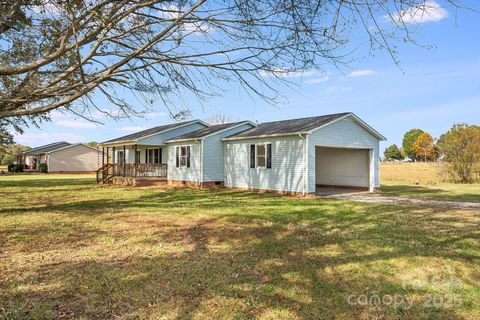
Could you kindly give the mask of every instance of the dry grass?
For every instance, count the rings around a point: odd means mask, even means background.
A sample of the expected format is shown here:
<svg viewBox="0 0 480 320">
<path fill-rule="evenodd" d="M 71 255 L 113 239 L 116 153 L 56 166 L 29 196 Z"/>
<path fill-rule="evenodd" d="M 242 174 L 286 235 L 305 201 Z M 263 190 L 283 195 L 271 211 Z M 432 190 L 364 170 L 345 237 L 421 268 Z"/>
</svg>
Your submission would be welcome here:
<svg viewBox="0 0 480 320">
<path fill-rule="evenodd" d="M 473 211 L 455 211 L 439 208 L 418 208 L 357 203 L 322 199 L 309 200 L 248 192 L 106 187 L 96 186 L 92 177 L 59 175 L 27 176 L 0 176 L 0 318 L 9 319 L 77 318 L 84 319 L 428 319 L 478 319 L 480 315 L 480 275 L 478 267 L 480 260 L 480 214 Z M 363 297 L 386 299 L 379 303 L 364 304 Z M 393 296 L 399 304 L 390 303 Z"/>
<path fill-rule="evenodd" d="M 444 177 L 442 174 L 441 164 L 435 163 L 413 162 L 409 163 L 381 162 L 381 177 L 382 181 L 401 181 L 408 182 L 412 184 L 428 184 L 444 182 Z"/>
</svg>

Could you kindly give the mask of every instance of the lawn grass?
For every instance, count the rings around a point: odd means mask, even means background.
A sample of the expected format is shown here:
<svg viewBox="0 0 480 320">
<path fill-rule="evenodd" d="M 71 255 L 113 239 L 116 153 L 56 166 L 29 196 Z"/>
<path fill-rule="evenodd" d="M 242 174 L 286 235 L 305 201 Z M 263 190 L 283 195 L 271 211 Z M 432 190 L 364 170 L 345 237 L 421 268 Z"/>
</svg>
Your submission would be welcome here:
<svg viewBox="0 0 480 320">
<path fill-rule="evenodd" d="M 439 164 L 435 163 L 425 163 L 421 162 L 415 163 L 391 163 L 385 162 L 381 164 L 381 188 L 378 190 L 385 195 L 398 196 L 405 196 L 418 198 L 442 200 L 455 201 L 480 202 L 480 183 L 466 184 L 444 182 L 444 178 L 441 175 L 441 169 Z"/>
<path fill-rule="evenodd" d="M 226 190 L 209 191 L 204 190 L 112 187 L 94 185 L 94 177 L 83 175 L 0 176 L 0 318 L 10 319 L 71 318 L 92 319 L 424 319 L 478 319 L 480 315 L 480 249 L 479 212 L 420 207 L 367 204 L 327 199 L 308 199 Z M 364 299 L 382 297 L 384 302 L 366 304 Z"/>
</svg>

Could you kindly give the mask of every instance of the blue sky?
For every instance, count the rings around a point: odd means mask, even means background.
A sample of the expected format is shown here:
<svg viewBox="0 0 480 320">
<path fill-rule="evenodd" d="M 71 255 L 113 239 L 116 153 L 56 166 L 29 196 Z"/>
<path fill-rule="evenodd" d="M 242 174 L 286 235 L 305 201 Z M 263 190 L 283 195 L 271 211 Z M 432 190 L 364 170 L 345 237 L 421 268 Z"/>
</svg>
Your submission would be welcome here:
<svg viewBox="0 0 480 320">
<path fill-rule="evenodd" d="M 194 118 L 205 119 L 215 114 L 222 113 L 232 120 L 248 119 L 259 122 L 311 116 L 340 112 L 352 111 L 388 138 L 382 147 L 392 143 L 400 144 L 405 131 L 418 127 L 437 137 L 455 123 L 463 122 L 480 125 L 480 14 L 462 10 L 455 13 L 451 7 L 446 8 L 440 7 L 441 12 L 421 24 L 421 29 L 416 32 L 416 39 L 422 44 L 436 46 L 431 50 L 412 45 L 399 46 L 400 69 L 385 53 L 375 52 L 374 56 L 358 52 L 352 56 L 354 62 L 339 70 L 328 66 L 322 71 L 309 71 L 289 79 L 297 85 L 293 88 L 279 87 L 286 99 L 274 106 L 259 99 L 253 100 L 234 86 L 229 84 L 223 96 L 211 99 L 201 104 L 193 99 L 186 99 Z M 24 135 L 16 136 L 16 141 L 33 147 L 60 140 L 75 142 L 102 141 L 154 126 L 171 122 L 167 111 L 159 102 L 145 119 L 126 119 L 119 121 L 106 121 L 104 125 L 97 125 L 57 112 L 53 113 L 53 122 L 42 125 L 41 129 L 28 128 Z"/>
</svg>

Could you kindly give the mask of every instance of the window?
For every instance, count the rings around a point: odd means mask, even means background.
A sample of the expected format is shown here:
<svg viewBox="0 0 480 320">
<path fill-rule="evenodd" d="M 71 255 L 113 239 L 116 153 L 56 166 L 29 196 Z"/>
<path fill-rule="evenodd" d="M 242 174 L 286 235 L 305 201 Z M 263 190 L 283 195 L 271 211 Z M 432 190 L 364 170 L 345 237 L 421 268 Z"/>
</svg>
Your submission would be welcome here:
<svg viewBox="0 0 480 320">
<path fill-rule="evenodd" d="M 161 148 L 158 148 L 154 149 L 147 149 L 146 152 L 146 163 L 161 163 Z"/>
<path fill-rule="evenodd" d="M 122 164 L 123 164 L 125 159 L 124 158 L 124 151 L 118 151 L 117 154 L 117 163 Z"/>
<path fill-rule="evenodd" d="M 268 144 L 254 144 L 250 145 L 250 168 L 272 168 L 272 146 L 269 142 Z"/>
<path fill-rule="evenodd" d="M 178 146 L 180 147 L 176 147 L 176 167 L 190 167 L 190 146 Z"/>
<path fill-rule="evenodd" d="M 135 159 L 135 163 L 140 163 L 141 156 L 141 152 L 142 151 L 138 150 L 137 149 Z"/>
<path fill-rule="evenodd" d="M 256 167 L 265 167 L 266 165 L 266 146 L 263 144 L 259 144 L 257 145 L 256 146 Z"/>
</svg>

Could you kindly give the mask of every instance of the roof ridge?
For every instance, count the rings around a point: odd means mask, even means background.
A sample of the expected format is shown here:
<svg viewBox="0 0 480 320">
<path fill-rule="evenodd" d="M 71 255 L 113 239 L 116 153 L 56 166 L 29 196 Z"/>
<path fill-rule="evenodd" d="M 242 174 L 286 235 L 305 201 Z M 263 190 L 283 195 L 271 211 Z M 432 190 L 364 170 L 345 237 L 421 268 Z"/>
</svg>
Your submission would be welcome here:
<svg viewBox="0 0 480 320">
<path fill-rule="evenodd" d="M 279 120 L 264 122 L 259 123 L 258 125 L 265 124 L 269 124 L 277 122 L 290 121 L 294 121 L 310 119 L 326 117 L 335 116 L 339 116 L 344 115 L 351 114 L 354 112 L 342 112 L 338 113 L 335 113 L 317 116 L 312 116 L 299 118 L 287 119 Z"/>
</svg>

